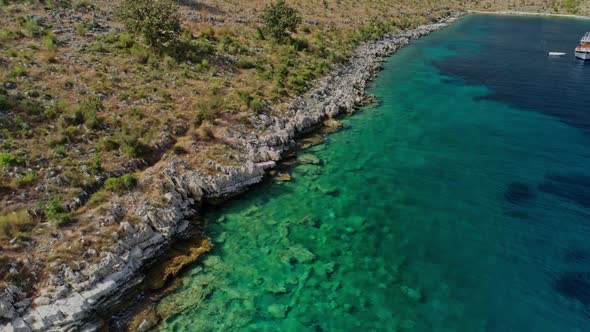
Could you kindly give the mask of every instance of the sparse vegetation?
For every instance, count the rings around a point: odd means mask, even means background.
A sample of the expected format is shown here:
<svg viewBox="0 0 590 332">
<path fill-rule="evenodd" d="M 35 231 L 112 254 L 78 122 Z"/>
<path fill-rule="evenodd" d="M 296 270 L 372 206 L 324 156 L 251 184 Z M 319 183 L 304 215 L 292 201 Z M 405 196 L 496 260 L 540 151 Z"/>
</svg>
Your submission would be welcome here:
<svg viewBox="0 0 590 332">
<path fill-rule="evenodd" d="M 116 140 L 111 137 L 104 137 L 99 140 L 98 145 L 101 150 L 107 152 L 116 150 L 120 147 L 120 143 Z"/>
<path fill-rule="evenodd" d="M 567 13 L 574 14 L 579 14 L 580 12 L 580 8 L 579 8 L 582 3 L 582 0 L 562 0 L 561 5 L 565 10 Z"/>
<path fill-rule="evenodd" d="M 36 182 L 37 178 L 36 174 L 32 172 L 26 172 L 21 176 L 17 177 L 13 179 L 12 183 L 13 187 L 25 187 L 30 185 Z"/>
<path fill-rule="evenodd" d="M 213 130 L 213 126 L 208 122 L 204 122 L 197 128 L 196 133 L 197 137 L 202 141 L 209 141 L 216 137 L 215 136 Z"/>
<path fill-rule="evenodd" d="M 30 232 L 36 224 L 31 218 L 26 211 L 20 211 L 12 212 L 4 215 L 0 215 L 0 240 L 10 240 L 14 238 L 19 239 L 28 239 L 30 236 Z"/>
<path fill-rule="evenodd" d="M 138 138 L 133 136 L 131 136 L 121 138 L 122 143 L 121 146 L 121 150 L 126 157 L 133 158 L 147 158 L 151 150 L 152 149 Z"/>
<path fill-rule="evenodd" d="M 119 193 L 132 189 L 137 183 L 136 177 L 132 174 L 125 174 L 120 177 L 116 178 L 110 178 L 105 181 L 104 185 L 104 189 L 108 191 Z"/>
<path fill-rule="evenodd" d="M 46 203 L 44 207 L 45 215 L 50 222 L 54 223 L 58 227 L 68 226 L 72 221 L 71 215 L 63 207 L 58 197 L 53 195 Z"/>
<path fill-rule="evenodd" d="M 15 166 L 21 164 L 23 161 L 23 159 L 12 154 L 8 152 L 1 152 L 0 155 L 0 166 Z"/>
</svg>

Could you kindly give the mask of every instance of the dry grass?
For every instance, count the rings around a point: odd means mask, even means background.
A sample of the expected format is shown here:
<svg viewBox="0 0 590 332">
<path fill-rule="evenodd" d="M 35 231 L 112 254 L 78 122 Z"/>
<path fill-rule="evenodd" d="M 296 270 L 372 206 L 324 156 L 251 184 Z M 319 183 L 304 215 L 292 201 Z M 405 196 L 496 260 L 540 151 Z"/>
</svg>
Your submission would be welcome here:
<svg viewBox="0 0 590 332">
<path fill-rule="evenodd" d="M 21 240 L 30 238 L 30 233 L 36 224 L 27 213 L 26 211 L 16 211 L 4 215 L 0 215 L 0 241 L 7 242 L 12 239 Z"/>
</svg>

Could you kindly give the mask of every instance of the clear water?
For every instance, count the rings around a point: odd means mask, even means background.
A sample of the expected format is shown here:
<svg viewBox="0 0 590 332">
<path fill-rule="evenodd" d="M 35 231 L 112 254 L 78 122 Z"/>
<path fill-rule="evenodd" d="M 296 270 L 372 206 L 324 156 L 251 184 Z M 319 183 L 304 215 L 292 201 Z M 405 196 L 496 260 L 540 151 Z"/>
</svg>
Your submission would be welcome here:
<svg viewBox="0 0 590 332">
<path fill-rule="evenodd" d="M 167 318 L 161 328 L 165 331 L 351 331 L 590 331 L 590 64 L 574 60 L 572 50 L 583 33 L 590 30 L 590 21 L 551 18 L 470 16 L 451 27 L 420 40 L 391 57 L 370 92 L 378 96 L 380 104 L 345 120 L 346 129 L 330 136 L 326 143 L 306 151 L 322 159 L 322 165 L 303 165 L 292 169 L 293 182 L 264 185 L 209 215 L 215 251 L 182 277 L 183 286 L 160 302 L 157 310 Z M 547 51 L 566 51 L 568 56 L 550 60 Z"/>
</svg>

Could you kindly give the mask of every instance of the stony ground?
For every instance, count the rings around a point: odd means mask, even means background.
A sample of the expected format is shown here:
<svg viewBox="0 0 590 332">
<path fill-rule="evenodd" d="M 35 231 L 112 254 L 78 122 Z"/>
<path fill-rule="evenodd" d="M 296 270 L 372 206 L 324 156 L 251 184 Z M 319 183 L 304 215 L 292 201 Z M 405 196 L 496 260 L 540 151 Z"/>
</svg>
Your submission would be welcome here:
<svg viewBox="0 0 590 332">
<path fill-rule="evenodd" d="M 294 36 L 295 44 L 284 45 L 256 37 L 260 13 L 269 1 L 180 1 L 179 5 L 184 31 L 182 39 L 186 46 L 180 54 L 157 53 L 145 45 L 141 38 L 127 32 L 113 14 L 118 1 L 0 1 L 0 193 L 0 287 L 14 295 L 12 303 L 35 296 L 56 275 L 74 275 L 87 265 L 103 260 L 100 254 L 113 246 L 132 227 L 139 222 L 134 216 L 142 213 L 123 209 L 135 201 L 137 210 L 146 203 L 166 209 L 173 199 L 167 195 L 165 167 L 171 159 L 183 164 L 175 170 L 215 176 L 256 160 L 277 160 L 273 151 L 258 151 L 256 142 L 244 143 L 245 132 L 265 137 L 274 118 L 288 111 L 288 102 L 308 89 L 334 65 L 345 61 L 359 43 L 392 32 L 432 22 L 455 9 L 508 10 L 588 14 L 588 4 L 581 1 L 397 1 L 381 0 L 362 2 L 348 0 L 288 1 L 303 14 L 304 22 Z M 0 320 L 10 318 L 0 304 Z M 18 307 L 24 311 L 31 303 L 24 300 Z M 82 258 L 83 263 L 72 263 L 72 257 Z M 251 175 L 258 177 L 260 169 L 253 169 Z M 187 217 L 193 210 L 185 208 Z"/>
</svg>

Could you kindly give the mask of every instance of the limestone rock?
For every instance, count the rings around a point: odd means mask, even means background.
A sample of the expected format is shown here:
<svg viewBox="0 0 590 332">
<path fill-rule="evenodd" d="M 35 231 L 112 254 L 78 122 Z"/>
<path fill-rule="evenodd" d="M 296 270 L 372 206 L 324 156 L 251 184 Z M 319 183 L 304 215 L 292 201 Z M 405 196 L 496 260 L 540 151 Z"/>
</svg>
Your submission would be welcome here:
<svg viewBox="0 0 590 332">
<path fill-rule="evenodd" d="M 317 157 L 315 155 L 309 154 L 304 154 L 299 156 L 298 155 L 297 161 L 301 164 L 321 165 L 321 160 Z"/>
<path fill-rule="evenodd" d="M 343 127 L 343 124 L 339 121 L 331 118 L 326 120 L 322 123 L 326 126 L 330 128 L 339 129 Z"/>
<path fill-rule="evenodd" d="M 276 177 L 277 182 L 278 181 L 285 182 L 291 181 L 292 177 L 291 176 L 288 172 L 284 172 Z"/>
</svg>

